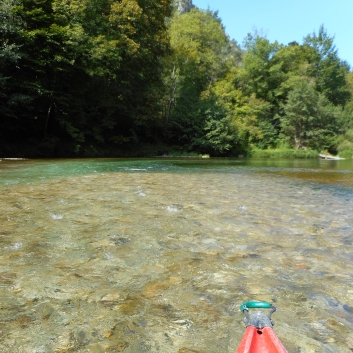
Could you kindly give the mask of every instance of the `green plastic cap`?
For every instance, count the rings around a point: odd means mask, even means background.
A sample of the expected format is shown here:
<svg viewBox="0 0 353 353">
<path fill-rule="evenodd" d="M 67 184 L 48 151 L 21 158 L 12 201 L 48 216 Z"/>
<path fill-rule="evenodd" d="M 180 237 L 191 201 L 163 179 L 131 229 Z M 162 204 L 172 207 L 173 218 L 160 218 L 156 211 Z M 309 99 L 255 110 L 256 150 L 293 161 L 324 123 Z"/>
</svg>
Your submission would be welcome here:
<svg viewBox="0 0 353 353">
<path fill-rule="evenodd" d="M 272 304 L 267 302 L 261 301 L 251 301 L 249 302 L 244 302 L 240 307 L 240 309 L 242 312 L 247 309 L 267 309 L 272 308 Z"/>
</svg>

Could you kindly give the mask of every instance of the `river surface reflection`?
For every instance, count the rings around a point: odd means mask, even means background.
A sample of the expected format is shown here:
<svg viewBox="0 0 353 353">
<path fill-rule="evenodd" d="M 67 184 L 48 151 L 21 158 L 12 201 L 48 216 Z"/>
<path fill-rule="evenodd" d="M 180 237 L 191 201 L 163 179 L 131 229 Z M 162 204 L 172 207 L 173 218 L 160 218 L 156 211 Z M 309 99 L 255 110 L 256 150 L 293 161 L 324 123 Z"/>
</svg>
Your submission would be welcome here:
<svg viewBox="0 0 353 353">
<path fill-rule="evenodd" d="M 42 353 L 46 352 L 207 353 L 234 353 L 245 329 L 239 307 L 244 300 L 263 300 L 273 302 L 279 310 L 274 314 L 275 331 L 290 353 L 353 352 L 353 161 L 222 159 L 196 160 L 155 159 L 146 160 L 93 159 L 87 160 L 0 161 L 0 352 Z"/>
</svg>

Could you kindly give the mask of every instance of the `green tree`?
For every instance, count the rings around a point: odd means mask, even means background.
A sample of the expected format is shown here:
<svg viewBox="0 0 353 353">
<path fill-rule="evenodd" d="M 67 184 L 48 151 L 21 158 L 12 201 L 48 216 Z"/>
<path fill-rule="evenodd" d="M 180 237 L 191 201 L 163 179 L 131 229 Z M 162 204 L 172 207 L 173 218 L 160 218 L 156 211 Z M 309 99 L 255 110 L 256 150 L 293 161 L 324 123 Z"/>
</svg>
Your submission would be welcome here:
<svg viewBox="0 0 353 353">
<path fill-rule="evenodd" d="M 353 129 L 353 71 L 351 71 L 347 76 L 347 88 L 350 94 L 350 99 L 347 103 L 345 107 L 342 115 L 340 121 L 341 131 L 343 132 L 350 129 Z"/>
<path fill-rule="evenodd" d="M 159 107 L 155 103 L 158 97 L 161 80 L 161 59 L 169 51 L 169 40 L 164 19 L 171 14 L 171 0 L 124 0 L 120 1 L 106 0 L 73 0 L 69 2 L 65 0 L 7 0 L 1 6 L 2 15 L 7 21 L 1 33 L 1 55 L 12 47 L 12 60 L 1 61 L 0 81 L 8 84 L 1 86 L 1 104 L 6 106 L 4 118 L 1 123 L 2 133 L 10 137 L 42 144 L 47 147 L 63 146 L 63 142 L 76 150 L 83 144 L 96 143 L 120 143 L 147 137 L 159 118 Z M 16 18 L 14 30 L 7 29 L 12 20 Z"/>
<path fill-rule="evenodd" d="M 341 111 L 333 106 L 323 94 L 317 93 L 313 86 L 304 79 L 297 82 L 297 85 L 289 92 L 287 102 L 283 106 L 284 115 L 281 118 L 282 133 L 288 137 L 295 149 L 310 148 L 318 150 L 327 150 L 333 147 L 337 131 L 337 118 Z"/>
<path fill-rule="evenodd" d="M 20 24 L 20 19 L 14 15 L 14 8 L 17 4 L 17 1 L 13 0 L 5 0 L 0 3 L 0 110 L 4 116 L 12 116 L 12 110 L 8 103 L 11 87 L 13 85 L 12 74 L 18 70 L 17 64 L 22 54 L 19 46 L 14 40 L 18 34 L 18 28 Z M 21 96 L 17 96 L 17 100 L 27 101 L 27 97 L 23 95 Z M 0 122 L 0 129 L 4 131 L 4 127 Z"/>
<path fill-rule="evenodd" d="M 283 73 L 280 69 L 280 65 L 274 60 L 274 56 L 278 50 L 282 47 L 278 42 L 270 43 L 268 39 L 257 34 L 248 34 L 244 42 L 245 50 L 246 52 L 244 56 L 242 68 L 239 77 L 239 83 L 240 87 L 246 95 L 255 94 L 256 98 L 262 99 L 272 104 L 275 104 L 276 98 L 276 89 L 282 81 L 282 77 Z"/>
<path fill-rule="evenodd" d="M 353 72 L 351 71 L 347 76 L 347 87 L 351 95 L 351 99 L 347 103 L 343 110 L 341 115 L 339 117 L 339 122 L 338 120 L 339 125 L 340 133 L 337 140 L 337 149 L 339 152 L 348 151 L 353 151 L 353 98 L 352 100 L 353 94 Z"/>
<path fill-rule="evenodd" d="M 292 42 L 287 45 L 280 48 L 273 56 L 273 66 L 271 70 L 277 71 L 277 76 L 278 78 L 276 87 L 274 87 L 274 91 L 278 105 L 284 103 L 290 90 L 294 87 L 298 80 L 305 78 L 309 79 L 309 70 L 310 66 L 309 59 L 314 55 L 315 49 L 307 45 L 300 45 L 296 42 Z"/>
<path fill-rule="evenodd" d="M 217 153 L 229 149 L 229 143 L 224 141 L 228 139 L 220 136 L 227 131 L 231 131 L 226 126 L 229 121 L 222 107 L 218 107 L 214 98 L 210 91 L 213 85 L 227 73 L 232 65 L 236 65 L 239 49 L 235 43 L 229 40 L 217 13 L 210 11 L 202 11 L 196 8 L 184 14 L 175 13 L 170 25 L 170 32 L 172 53 L 166 66 L 165 80 L 167 87 L 165 98 L 165 117 L 167 134 L 172 141 L 183 145 L 189 148 L 210 149 L 211 144 Z M 220 140 L 225 143 L 222 148 Z M 216 128 L 212 134 L 212 126 Z M 219 134 L 216 138 L 217 130 Z"/>
<path fill-rule="evenodd" d="M 264 100 L 257 98 L 254 93 L 247 97 L 241 90 L 237 88 L 238 73 L 239 69 L 233 68 L 223 79 L 216 82 L 211 91 L 217 98 L 217 105 L 221 105 L 226 112 L 230 122 L 231 130 L 236 138 L 233 141 L 233 146 L 240 150 L 247 150 L 251 144 L 273 143 L 272 139 L 268 136 L 264 136 L 264 133 L 268 133 L 265 128 L 266 121 L 271 105 Z M 268 128 L 272 129 L 272 125 Z M 264 127 L 264 131 L 260 129 Z"/>
<path fill-rule="evenodd" d="M 281 86 L 287 78 L 286 74 L 284 70 L 285 65 L 284 60 L 279 60 L 279 53 L 284 47 L 277 42 L 271 43 L 268 39 L 256 33 L 254 34 L 248 34 L 244 42 L 245 52 L 243 62 L 235 81 L 236 88 L 240 90 L 245 97 L 237 105 L 237 115 L 242 118 L 237 121 L 249 121 L 249 129 L 243 127 L 242 130 L 247 131 L 249 142 L 260 148 L 275 147 L 280 126 L 277 116 L 284 95 Z M 246 126 L 248 122 L 241 125 Z"/>
<path fill-rule="evenodd" d="M 238 136 L 231 118 L 231 116 L 224 105 L 218 103 L 218 97 L 211 93 L 207 93 L 202 99 L 198 105 L 200 110 L 199 114 L 201 115 L 200 129 L 198 131 L 194 131 L 194 135 L 191 140 L 190 149 L 206 153 L 221 155 L 232 149 L 238 142 Z"/>
<path fill-rule="evenodd" d="M 310 62 L 309 75 L 315 78 L 317 92 L 323 93 L 334 105 L 343 105 L 350 99 L 350 94 L 347 89 L 346 76 L 349 70 L 348 64 L 339 58 L 337 50 L 334 45 L 334 38 L 329 36 L 323 25 L 322 25 L 319 30 L 318 34 L 314 33 L 306 37 L 303 44 L 314 48 L 314 51 L 310 58 Z"/>
</svg>

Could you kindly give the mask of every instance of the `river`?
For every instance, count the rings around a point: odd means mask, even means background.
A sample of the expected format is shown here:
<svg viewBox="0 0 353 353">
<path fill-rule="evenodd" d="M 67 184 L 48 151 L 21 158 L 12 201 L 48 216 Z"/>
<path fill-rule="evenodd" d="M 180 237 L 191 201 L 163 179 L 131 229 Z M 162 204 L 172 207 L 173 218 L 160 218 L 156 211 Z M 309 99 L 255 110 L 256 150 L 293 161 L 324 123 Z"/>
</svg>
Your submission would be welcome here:
<svg viewBox="0 0 353 353">
<path fill-rule="evenodd" d="M 353 351 L 353 161 L 244 159 L 99 159 L 0 161 L 0 352 L 40 353 L 48 352 L 133 353 L 234 353 L 245 330 L 239 306 L 244 300 L 263 300 L 274 303 L 278 310 L 273 316 L 276 332 L 289 353 L 348 353 Z"/>
</svg>

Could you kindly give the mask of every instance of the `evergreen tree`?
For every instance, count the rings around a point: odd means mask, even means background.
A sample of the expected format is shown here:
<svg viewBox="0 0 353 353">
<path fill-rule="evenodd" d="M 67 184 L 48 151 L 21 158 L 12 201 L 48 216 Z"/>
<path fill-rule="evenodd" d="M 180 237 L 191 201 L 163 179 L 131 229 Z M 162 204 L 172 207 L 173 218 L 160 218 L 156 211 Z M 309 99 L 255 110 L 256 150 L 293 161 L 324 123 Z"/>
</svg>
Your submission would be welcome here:
<svg viewBox="0 0 353 353">
<path fill-rule="evenodd" d="M 310 64 L 309 75 L 315 78 L 317 92 L 323 93 L 334 105 L 343 105 L 350 99 L 350 94 L 347 89 L 346 76 L 349 71 L 349 67 L 347 63 L 339 59 L 337 50 L 333 44 L 334 38 L 328 35 L 323 25 L 322 25 L 319 30 L 318 34 L 314 33 L 305 37 L 304 45 L 308 45 L 314 49 L 314 51 L 309 59 L 311 66 Z"/>
<path fill-rule="evenodd" d="M 320 150 L 322 149 L 327 150 L 333 147 L 337 131 L 337 118 L 340 112 L 338 109 L 333 106 L 323 94 L 317 92 L 306 80 L 302 79 L 289 93 L 287 102 L 283 105 L 284 114 L 281 118 L 282 131 L 290 140 L 295 149 L 310 148 Z"/>
</svg>

